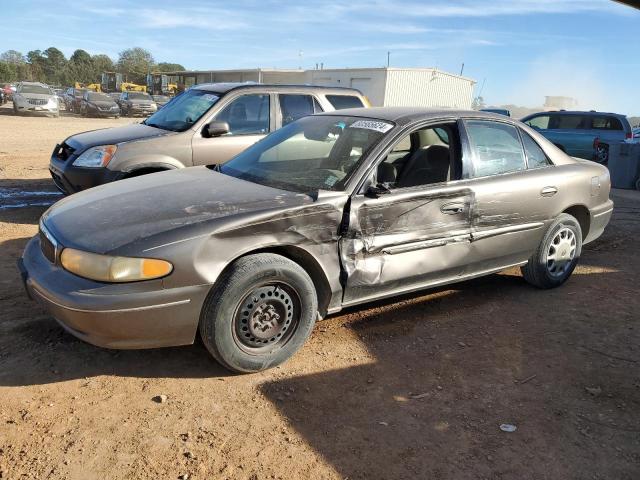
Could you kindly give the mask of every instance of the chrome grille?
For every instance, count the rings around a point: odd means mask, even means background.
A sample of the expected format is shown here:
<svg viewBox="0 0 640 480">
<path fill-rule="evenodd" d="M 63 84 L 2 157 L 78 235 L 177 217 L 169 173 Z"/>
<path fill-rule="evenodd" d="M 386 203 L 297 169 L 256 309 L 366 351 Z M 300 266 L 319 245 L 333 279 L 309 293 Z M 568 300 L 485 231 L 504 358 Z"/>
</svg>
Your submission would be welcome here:
<svg viewBox="0 0 640 480">
<path fill-rule="evenodd" d="M 33 99 L 29 98 L 28 100 L 27 98 L 28 103 L 32 105 L 36 105 L 40 106 L 45 105 L 49 102 L 48 101 L 47 99 Z"/>
<path fill-rule="evenodd" d="M 48 231 L 42 222 L 40 222 L 40 226 L 39 233 L 41 248 L 43 254 L 50 262 L 55 263 L 57 258 L 57 253 L 58 245 L 55 239 L 52 234 Z"/>
</svg>

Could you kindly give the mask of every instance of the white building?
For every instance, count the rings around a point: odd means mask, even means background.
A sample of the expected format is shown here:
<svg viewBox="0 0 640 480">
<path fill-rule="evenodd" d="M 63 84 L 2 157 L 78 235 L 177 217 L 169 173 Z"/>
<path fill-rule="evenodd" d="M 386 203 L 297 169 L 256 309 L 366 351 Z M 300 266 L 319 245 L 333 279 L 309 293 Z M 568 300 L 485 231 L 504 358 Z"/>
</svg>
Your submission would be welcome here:
<svg viewBox="0 0 640 480">
<path fill-rule="evenodd" d="M 471 109 L 475 80 L 446 72 L 433 68 L 384 68 L 354 68 L 332 69 L 298 70 L 260 69 L 177 72 L 168 73 L 172 83 L 179 83 L 188 88 L 195 84 L 210 82 L 254 82 L 272 84 L 306 84 L 355 88 L 367 96 L 373 106 L 408 106 Z"/>
<path fill-rule="evenodd" d="M 310 70 L 305 71 L 305 83 L 326 86 L 341 86 L 355 88 L 359 90 L 368 97 L 373 106 L 410 106 L 470 109 L 473 96 L 474 80 L 442 71 L 435 68 L 391 68 L 340 69 Z"/>
</svg>

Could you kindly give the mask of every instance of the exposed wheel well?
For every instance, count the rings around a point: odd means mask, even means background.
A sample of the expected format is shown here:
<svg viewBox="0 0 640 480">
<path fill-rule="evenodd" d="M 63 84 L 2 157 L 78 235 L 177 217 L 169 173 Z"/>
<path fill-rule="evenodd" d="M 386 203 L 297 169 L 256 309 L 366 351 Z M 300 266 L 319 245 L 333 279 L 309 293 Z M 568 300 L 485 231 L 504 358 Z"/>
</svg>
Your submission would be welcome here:
<svg viewBox="0 0 640 480">
<path fill-rule="evenodd" d="M 581 205 L 576 205 L 566 209 L 563 213 L 569 214 L 576 218 L 581 227 L 583 240 L 587 237 L 589 231 L 590 225 L 590 215 L 589 211 L 585 206 Z"/>
<path fill-rule="evenodd" d="M 317 293 L 318 303 L 318 311 L 321 317 L 326 316 L 331 298 L 331 289 L 325 273 L 314 257 L 304 250 L 294 246 L 279 246 L 255 250 L 247 253 L 235 259 L 225 269 L 240 258 L 250 255 L 262 253 L 272 253 L 280 255 L 298 264 L 308 273 L 312 280 Z"/>
<path fill-rule="evenodd" d="M 125 178 L 130 178 L 148 174 L 168 170 L 167 168 L 159 167 L 144 167 L 146 168 L 142 168 L 128 172 L 124 177 Z"/>
</svg>

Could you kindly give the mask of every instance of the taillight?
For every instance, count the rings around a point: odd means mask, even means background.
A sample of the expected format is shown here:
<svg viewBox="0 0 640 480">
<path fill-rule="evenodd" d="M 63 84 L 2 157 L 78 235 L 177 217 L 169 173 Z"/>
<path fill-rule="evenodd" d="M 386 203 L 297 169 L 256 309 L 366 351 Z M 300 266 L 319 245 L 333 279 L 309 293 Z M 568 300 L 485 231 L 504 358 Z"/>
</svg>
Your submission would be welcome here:
<svg viewBox="0 0 640 480">
<path fill-rule="evenodd" d="M 633 133 L 631 132 L 627 133 L 626 132 L 625 139 L 632 139 L 633 137 Z"/>
</svg>

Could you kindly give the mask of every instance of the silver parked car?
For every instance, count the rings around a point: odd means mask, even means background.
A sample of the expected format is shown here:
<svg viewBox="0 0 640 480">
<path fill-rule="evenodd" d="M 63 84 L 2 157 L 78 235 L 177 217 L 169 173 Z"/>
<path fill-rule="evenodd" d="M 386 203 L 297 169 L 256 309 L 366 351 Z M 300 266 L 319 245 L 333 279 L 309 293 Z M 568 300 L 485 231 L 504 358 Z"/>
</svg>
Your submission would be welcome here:
<svg viewBox="0 0 640 480">
<path fill-rule="evenodd" d="M 53 90 L 48 86 L 42 83 L 36 82 L 21 82 L 16 86 L 16 90 L 12 97 L 13 101 L 13 111 L 16 115 L 23 113 L 43 114 L 56 117 L 59 117 L 59 103 L 58 98 Z"/>
<path fill-rule="evenodd" d="M 71 193 L 124 178 L 166 170 L 225 162 L 269 133 L 303 116 L 325 111 L 337 110 L 346 106 L 366 107 L 366 100 L 359 91 L 351 89 L 323 87 L 268 85 L 236 83 L 198 85 L 174 98 L 164 107 L 141 123 L 114 128 L 91 131 L 71 136 L 55 147 L 51 157 L 50 170 L 54 182 L 62 192 Z M 216 126 L 225 125 L 226 129 L 221 131 Z M 129 107 L 123 106 L 123 116 Z"/>
<path fill-rule="evenodd" d="M 131 117 L 136 115 L 141 116 L 147 116 L 156 112 L 158 108 L 151 95 L 145 92 L 122 92 L 118 101 L 122 114 L 126 116 Z"/>
<path fill-rule="evenodd" d="M 69 332 L 89 342 L 110 348 L 141 348 L 192 344 L 198 331 L 211 354 L 231 371 L 252 372 L 279 365 L 303 345 L 317 319 L 353 305 L 498 272 L 519 265 L 526 280 L 538 288 L 558 287 L 568 279 L 577 264 L 583 245 L 600 237 L 613 211 L 608 170 L 597 163 L 572 159 L 531 128 L 504 116 L 479 112 L 394 108 L 390 109 L 352 109 L 305 117 L 280 129 L 221 166 L 183 169 L 130 179 L 76 194 L 53 205 L 40 220 L 40 233 L 27 244 L 20 266 L 30 296 L 40 301 Z"/>
</svg>

